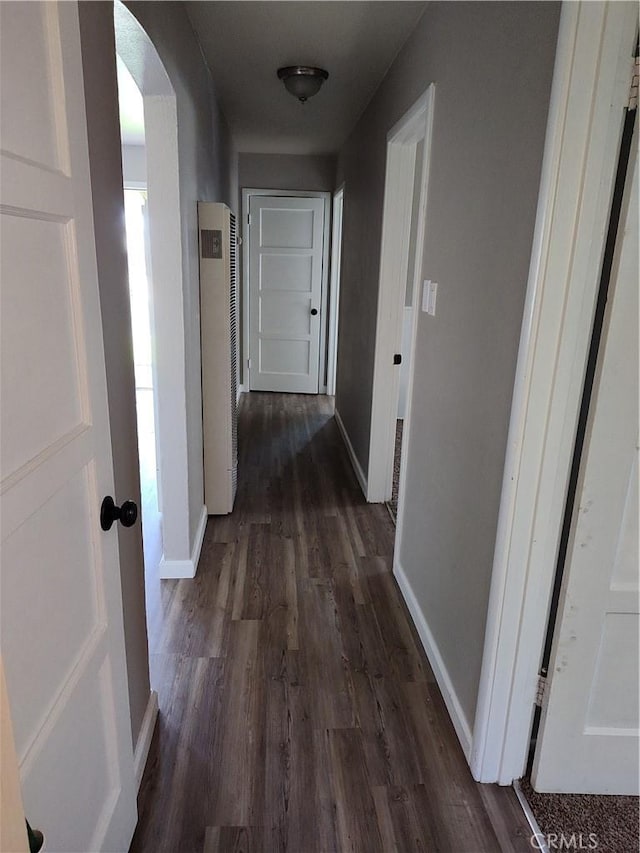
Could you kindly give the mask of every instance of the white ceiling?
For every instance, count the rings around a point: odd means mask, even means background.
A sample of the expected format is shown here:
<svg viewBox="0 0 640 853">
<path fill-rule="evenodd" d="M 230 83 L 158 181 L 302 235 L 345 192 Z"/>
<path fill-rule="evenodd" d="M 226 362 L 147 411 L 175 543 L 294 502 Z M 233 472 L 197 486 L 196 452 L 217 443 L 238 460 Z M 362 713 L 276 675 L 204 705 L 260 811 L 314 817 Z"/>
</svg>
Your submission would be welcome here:
<svg viewBox="0 0 640 853">
<path fill-rule="evenodd" d="M 406 0 L 375 0 L 371 2 L 332 0 L 308 0 L 248 2 L 207 2 L 192 0 L 186 7 L 212 73 L 223 110 L 241 152 L 304 154 L 335 152 L 341 147 L 424 10 L 426 3 Z M 279 67 L 296 64 L 318 66 L 329 71 L 329 78 L 316 96 L 303 105 L 286 91 L 276 72 Z"/>
</svg>

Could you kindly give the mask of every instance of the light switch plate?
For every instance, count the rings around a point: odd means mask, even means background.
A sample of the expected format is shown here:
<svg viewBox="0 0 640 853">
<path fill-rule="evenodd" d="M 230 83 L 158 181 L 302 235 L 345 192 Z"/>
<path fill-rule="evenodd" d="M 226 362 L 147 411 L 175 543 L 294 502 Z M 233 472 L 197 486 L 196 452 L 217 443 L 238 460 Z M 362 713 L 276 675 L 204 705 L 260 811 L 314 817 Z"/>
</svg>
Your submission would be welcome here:
<svg viewBox="0 0 640 853">
<path fill-rule="evenodd" d="M 423 280 L 422 302 L 421 309 L 424 312 L 428 312 L 429 298 L 429 289 L 431 284 L 431 280 Z"/>
<path fill-rule="evenodd" d="M 422 305 L 422 311 L 434 316 L 436 312 L 437 283 L 430 280 L 426 280 L 423 282 Z"/>
</svg>

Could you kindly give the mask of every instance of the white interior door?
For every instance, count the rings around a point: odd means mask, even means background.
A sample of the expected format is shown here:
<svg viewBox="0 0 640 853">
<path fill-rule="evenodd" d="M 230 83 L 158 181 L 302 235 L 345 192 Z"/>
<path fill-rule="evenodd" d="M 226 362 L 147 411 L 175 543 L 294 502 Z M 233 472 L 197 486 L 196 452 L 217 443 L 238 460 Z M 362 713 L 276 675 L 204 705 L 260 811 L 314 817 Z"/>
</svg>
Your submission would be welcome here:
<svg viewBox="0 0 640 853">
<path fill-rule="evenodd" d="M 318 393 L 323 270 L 324 200 L 319 198 L 251 196 L 249 233 L 250 349 L 249 388 L 253 390 L 311 393 Z"/>
<path fill-rule="evenodd" d="M 116 530 L 103 534 L 98 520 L 102 496 L 114 493 L 102 333 L 95 253 L 77 3 L 0 3 L 1 181 L 0 187 L 1 385 L 0 504 L 2 563 L 0 582 L 1 641 L 26 813 L 30 822 L 45 833 L 48 852 L 128 850 L 137 818 Z"/>
<path fill-rule="evenodd" d="M 565 582 L 549 672 L 548 700 L 543 711 L 532 780 L 537 791 L 614 794 L 638 794 L 639 701 L 638 454 L 639 439 L 638 412 L 638 175 L 635 161 L 626 219 L 620 223 L 618 252 L 612 274 L 608 327 L 603 340 L 576 501 L 571 542 L 567 554 Z"/>
</svg>

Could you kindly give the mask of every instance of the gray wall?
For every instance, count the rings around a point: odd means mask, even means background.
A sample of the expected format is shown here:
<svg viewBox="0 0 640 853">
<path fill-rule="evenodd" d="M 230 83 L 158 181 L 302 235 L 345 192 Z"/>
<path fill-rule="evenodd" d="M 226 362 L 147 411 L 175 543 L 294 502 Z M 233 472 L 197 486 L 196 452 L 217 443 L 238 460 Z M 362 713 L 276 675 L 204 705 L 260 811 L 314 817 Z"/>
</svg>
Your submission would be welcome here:
<svg viewBox="0 0 640 853">
<path fill-rule="evenodd" d="M 367 470 L 385 161 L 386 133 L 433 81 L 436 91 L 423 277 L 439 282 L 437 317 L 420 314 L 414 372 L 412 431 L 406 489 L 405 533 L 399 559 L 425 616 L 470 726 L 474 721 L 510 406 L 531 247 L 560 6 L 543 2 L 467 3 L 433 2 L 428 7 L 339 156 L 338 181 L 346 180 L 338 365 L 337 405 L 363 469 Z"/>
<path fill-rule="evenodd" d="M 336 157 L 331 155 L 283 155 L 240 153 L 239 158 L 238 176 L 240 188 L 250 188 L 319 191 L 333 191 L 335 183 Z"/>
<path fill-rule="evenodd" d="M 222 201 L 235 208 L 237 201 L 237 185 L 232 183 L 235 155 L 232 149 L 229 129 L 217 101 L 212 80 L 183 4 L 179 2 L 156 2 L 152 0 L 139 0 L 125 4 L 139 21 L 154 44 L 175 90 L 177 107 L 183 258 L 188 464 L 190 542 L 193 547 L 204 501 L 199 286 L 199 265 L 196 201 Z"/>
<path fill-rule="evenodd" d="M 121 155 L 117 98 L 113 6 L 111 2 L 79 3 L 98 267 L 103 324 L 116 488 L 117 495 L 139 499 L 139 487 L 133 361 L 125 247 Z M 190 470 L 190 503 L 199 512 L 203 504 L 200 387 L 198 257 L 195 201 L 201 199 L 236 203 L 236 172 L 228 127 L 218 107 L 210 79 L 182 4 L 149 2 L 128 4 L 155 44 L 171 78 L 177 96 L 181 188 L 184 201 L 182 215 L 186 270 L 185 305 L 188 327 L 187 397 L 189 410 Z M 149 694 L 148 656 L 144 596 L 144 580 L 140 525 L 130 530 L 118 529 L 121 566 L 126 649 L 131 712 L 132 740 L 136 744 Z"/>
</svg>

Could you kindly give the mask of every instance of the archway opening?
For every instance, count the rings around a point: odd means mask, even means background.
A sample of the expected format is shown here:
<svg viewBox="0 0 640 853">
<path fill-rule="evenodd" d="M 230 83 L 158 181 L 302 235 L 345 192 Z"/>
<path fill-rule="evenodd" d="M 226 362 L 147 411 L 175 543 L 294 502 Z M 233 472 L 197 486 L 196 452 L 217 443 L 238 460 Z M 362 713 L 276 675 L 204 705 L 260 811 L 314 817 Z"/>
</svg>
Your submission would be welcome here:
<svg viewBox="0 0 640 853">
<path fill-rule="evenodd" d="M 190 553 L 186 411 L 184 305 L 176 94 L 154 44 L 132 13 L 118 0 L 114 5 L 127 244 L 128 252 L 141 485 L 147 619 L 150 648 L 161 622 L 161 577 L 171 577 L 187 563 Z"/>
</svg>

